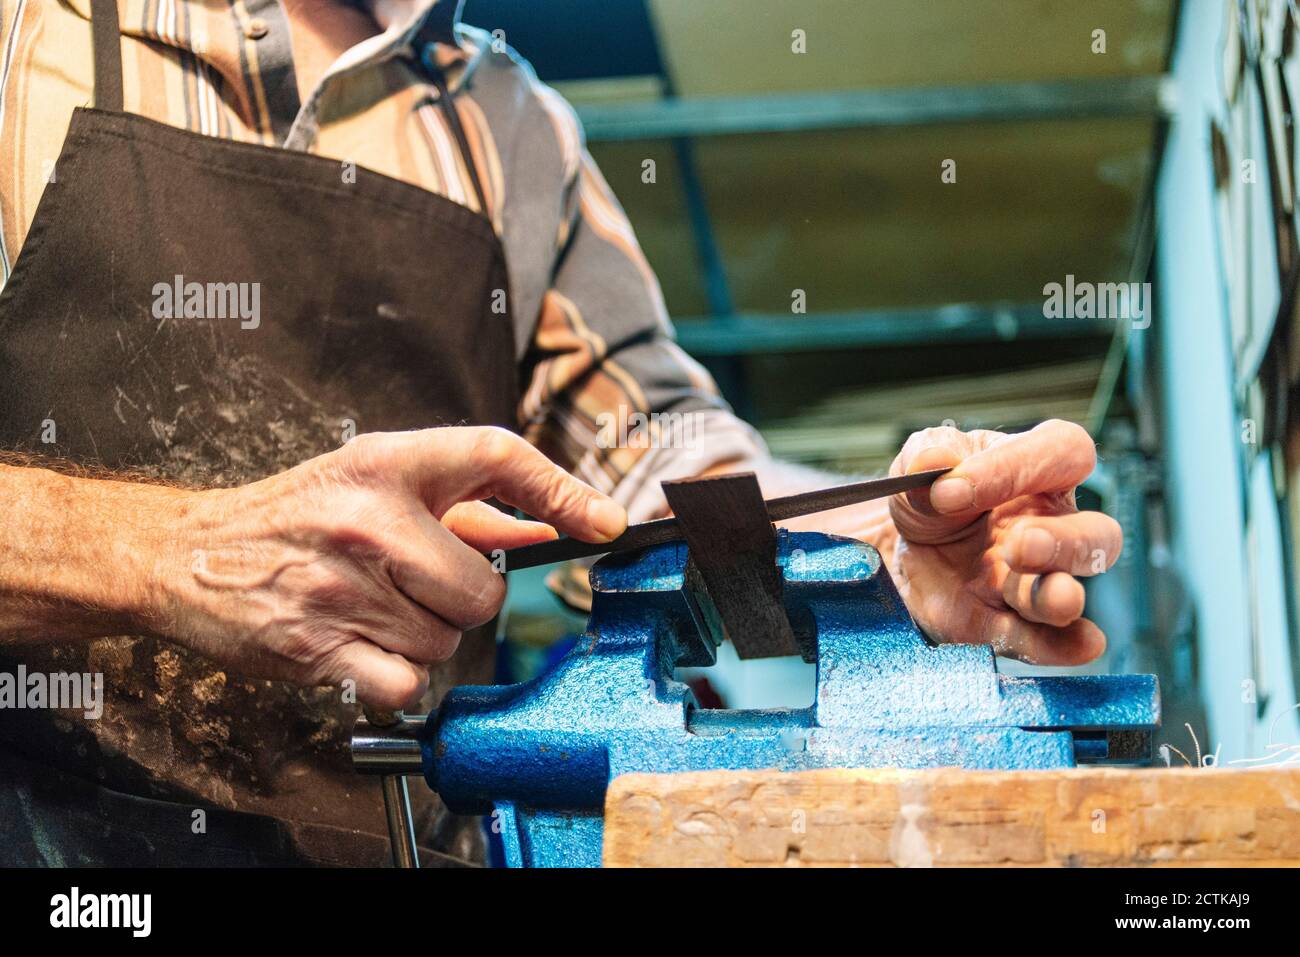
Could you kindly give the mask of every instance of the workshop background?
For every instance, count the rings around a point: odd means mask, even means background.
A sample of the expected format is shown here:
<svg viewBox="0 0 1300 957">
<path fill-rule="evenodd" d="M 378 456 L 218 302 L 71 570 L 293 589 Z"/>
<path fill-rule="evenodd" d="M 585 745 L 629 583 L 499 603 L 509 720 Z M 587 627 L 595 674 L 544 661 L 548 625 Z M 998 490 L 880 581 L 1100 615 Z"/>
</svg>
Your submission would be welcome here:
<svg viewBox="0 0 1300 957">
<path fill-rule="evenodd" d="M 1156 672 L 1166 709 L 1157 743 L 1170 763 L 1276 763 L 1298 753 L 1300 656 L 1295 542 L 1300 525 L 1300 418 L 1292 412 L 1300 363 L 1295 309 L 1297 148 L 1291 105 L 1300 88 L 1296 9 L 1284 0 L 803 0 L 467 0 L 465 19 L 514 47 L 578 109 L 591 152 L 626 209 L 661 284 L 682 345 L 712 370 L 727 397 L 782 457 L 858 475 L 882 473 L 910 431 L 938 424 L 1017 431 L 1053 416 L 1084 424 L 1098 441 L 1102 461 L 1080 500 L 1119 518 L 1127 539 L 1119 565 L 1089 584 L 1088 612 L 1110 636 L 1106 656 L 1083 672 Z M 512 575 L 501 678 L 528 678 L 558 658 L 583 619 L 562 610 L 538 572 Z M 1140 318 L 1059 317 L 1045 307 L 1047 285 L 1149 281 L 1155 305 Z M 720 692 L 732 708 L 809 704 L 813 690 L 809 665 L 756 661 Z"/>
</svg>

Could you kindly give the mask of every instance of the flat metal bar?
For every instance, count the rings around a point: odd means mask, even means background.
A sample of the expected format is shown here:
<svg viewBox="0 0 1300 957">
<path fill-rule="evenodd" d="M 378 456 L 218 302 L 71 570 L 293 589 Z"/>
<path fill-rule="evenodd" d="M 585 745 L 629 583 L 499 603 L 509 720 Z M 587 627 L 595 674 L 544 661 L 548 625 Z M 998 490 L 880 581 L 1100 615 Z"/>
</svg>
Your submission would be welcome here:
<svg viewBox="0 0 1300 957">
<path fill-rule="evenodd" d="M 1114 334 L 1116 319 L 1045 318 L 1042 303 L 1023 304 L 949 304 L 944 306 L 855 312 L 814 313 L 806 315 L 743 313 L 731 316 L 687 317 L 674 320 L 677 342 L 694 356 L 720 356 L 826 350 L 853 347 L 882 347 L 968 341 L 1006 341 L 1032 339 L 1102 338 Z"/>
<path fill-rule="evenodd" d="M 751 472 L 690 480 L 661 483 L 669 505 L 680 523 L 690 551 L 686 575 L 705 622 L 717 622 L 717 644 L 724 637 L 730 640 L 742 660 L 800 654 L 782 599 L 782 581 L 777 565 L 777 538 L 756 477 Z"/>
<path fill-rule="evenodd" d="M 1119 116 L 1168 116 L 1173 109 L 1173 81 L 1165 75 L 1000 83 L 942 87 L 887 88 L 739 97 L 666 98 L 658 101 L 577 106 L 588 141 L 616 141 L 847 128 L 892 127 L 946 123 Z"/>
<path fill-rule="evenodd" d="M 508 572 L 596 555 L 633 550 L 685 539 L 677 518 L 665 518 L 631 526 L 619 537 L 608 543 L 589 543 L 567 537 L 506 550 L 504 554 L 504 570 Z M 774 522 L 880 498 L 928 485 L 950 469 L 945 468 L 861 482 L 766 500 L 767 513 Z"/>
</svg>

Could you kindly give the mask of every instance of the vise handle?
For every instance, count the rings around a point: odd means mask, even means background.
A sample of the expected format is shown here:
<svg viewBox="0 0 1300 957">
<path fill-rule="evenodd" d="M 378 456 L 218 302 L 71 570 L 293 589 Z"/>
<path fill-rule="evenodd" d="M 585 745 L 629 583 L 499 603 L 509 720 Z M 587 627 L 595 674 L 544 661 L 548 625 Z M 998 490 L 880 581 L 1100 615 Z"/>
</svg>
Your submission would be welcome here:
<svg viewBox="0 0 1300 957">
<path fill-rule="evenodd" d="M 419 772 L 421 765 L 419 747 L 413 734 L 423 722 L 410 720 L 401 712 L 375 710 L 367 706 L 364 710 L 364 723 L 379 734 L 366 734 L 360 721 L 353 740 L 354 765 L 359 769 L 379 772 L 394 868 L 419 868 L 419 858 L 411 810 L 407 774 Z M 414 764 L 410 762 L 413 747 Z"/>
</svg>

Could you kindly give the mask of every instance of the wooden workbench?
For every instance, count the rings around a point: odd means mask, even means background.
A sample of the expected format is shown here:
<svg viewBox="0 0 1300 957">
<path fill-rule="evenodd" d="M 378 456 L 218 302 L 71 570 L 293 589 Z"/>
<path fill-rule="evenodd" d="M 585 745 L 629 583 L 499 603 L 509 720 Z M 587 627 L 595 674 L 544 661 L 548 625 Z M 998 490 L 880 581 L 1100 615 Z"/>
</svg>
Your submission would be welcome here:
<svg viewBox="0 0 1300 957">
<path fill-rule="evenodd" d="M 607 795 L 604 852 L 605 866 L 1069 866 L 1073 865 L 1300 866 L 1300 770 L 1263 770 L 1083 768 L 1058 771 L 999 772 L 946 769 L 926 771 L 862 770 L 700 772 L 670 775 L 631 774 L 615 779 Z"/>
</svg>

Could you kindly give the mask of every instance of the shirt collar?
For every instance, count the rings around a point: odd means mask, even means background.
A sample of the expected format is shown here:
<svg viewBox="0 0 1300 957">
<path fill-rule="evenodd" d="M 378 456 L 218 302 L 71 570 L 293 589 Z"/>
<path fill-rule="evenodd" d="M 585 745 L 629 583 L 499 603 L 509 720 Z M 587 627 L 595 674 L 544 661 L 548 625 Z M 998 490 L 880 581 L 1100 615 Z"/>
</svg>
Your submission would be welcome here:
<svg viewBox="0 0 1300 957">
<path fill-rule="evenodd" d="M 385 52 L 412 46 L 416 40 L 423 42 L 433 41 L 445 46 L 453 57 L 471 53 L 464 46 L 459 28 L 464 0 L 362 0 L 384 33 L 397 26 L 392 42 L 384 44 Z M 188 37 L 181 38 L 172 34 L 165 23 L 159 26 L 159 17 L 148 17 L 148 0 L 118 0 L 121 33 L 159 42 L 203 56 L 207 52 Z M 86 20 L 90 20 L 90 0 L 67 0 L 71 7 Z M 202 0 L 179 0 L 179 5 L 201 5 Z"/>
<path fill-rule="evenodd" d="M 393 24 L 407 23 L 411 29 L 402 31 L 411 39 L 418 34 L 422 39 L 434 41 L 455 47 L 462 46 L 457 31 L 464 0 L 362 0 L 370 7 L 372 15 L 381 27 L 386 30 Z"/>
</svg>

